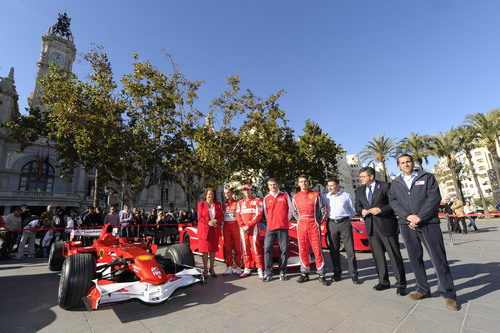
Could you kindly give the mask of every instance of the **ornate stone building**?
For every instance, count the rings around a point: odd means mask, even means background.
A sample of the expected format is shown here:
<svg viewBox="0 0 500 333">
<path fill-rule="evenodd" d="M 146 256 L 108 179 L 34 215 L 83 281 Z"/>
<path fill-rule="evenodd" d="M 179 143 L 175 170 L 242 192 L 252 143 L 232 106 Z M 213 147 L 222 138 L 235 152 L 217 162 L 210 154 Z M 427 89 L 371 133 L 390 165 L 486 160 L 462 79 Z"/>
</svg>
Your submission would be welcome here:
<svg viewBox="0 0 500 333">
<path fill-rule="evenodd" d="M 4 130 L 0 130 L 0 214 L 7 214 L 13 205 L 27 204 L 34 213 L 41 212 L 48 205 L 83 208 L 92 204 L 93 178 L 80 168 L 76 170 L 71 182 L 64 180 L 57 169 L 57 155 L 54 149 L 48 145 L 42 140 L 35 142 L 21 153 L 17 153 L 18 146 L 9 137 Z M 28 100 L 30 107 L 44 107 L 40 99 L 43 93 L 38 81 L 48 73 L 50 65 L 53 61 L 65 71 L 71 72 L 76 53 L 74 40 L 69 28 L 70 19 L 64 14 L 60 14 L 57 23 L 49 29 L 41 38 L 41 52 L 39 60 L 36 64 L 37 68 L 35 87 Z M 161 186 L 156 185 L 142 192 L 136 205 L 141 208 L 149 209 L 161 204 L 179 209 L 187 208 L 188 203 L 185 195 L 176 184 L 166 183 Z M 9 121 L 11 117 L 19 114 L 18 101 L 19 97 L 15 87 L 14 68 L 12 68 L 6 77 L 0 77 L 0 122 Z M 120 204 L 120 194 L 116 193 L 103 198 L 101 206 L 105 205 L 104 201 Z"/>
</svg>

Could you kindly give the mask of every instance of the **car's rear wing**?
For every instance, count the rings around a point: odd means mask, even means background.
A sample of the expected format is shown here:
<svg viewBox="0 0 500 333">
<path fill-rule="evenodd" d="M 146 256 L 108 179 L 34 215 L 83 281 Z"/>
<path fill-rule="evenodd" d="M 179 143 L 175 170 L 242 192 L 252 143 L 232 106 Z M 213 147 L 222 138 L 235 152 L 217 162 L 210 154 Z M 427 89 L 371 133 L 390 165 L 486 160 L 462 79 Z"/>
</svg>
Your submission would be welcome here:
<svg viewBox="0 0 500 333">
<path fill-rule="evenodd" d="M 70 234 L 70 241 L 74 241 L 74 237 L 82 237 L 97 238 L 99 237 L 102 230 L 101 228 L 97 229 L 73 229 Z"/>
</svg>

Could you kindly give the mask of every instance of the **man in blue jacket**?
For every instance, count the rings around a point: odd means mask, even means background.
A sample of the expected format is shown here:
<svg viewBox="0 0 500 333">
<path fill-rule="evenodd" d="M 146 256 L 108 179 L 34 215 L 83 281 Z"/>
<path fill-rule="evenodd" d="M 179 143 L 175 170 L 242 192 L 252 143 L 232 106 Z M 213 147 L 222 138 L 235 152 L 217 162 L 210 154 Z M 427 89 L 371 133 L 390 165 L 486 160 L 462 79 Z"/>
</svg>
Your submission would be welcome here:
<svg viewBox="0 0 500 333">
<path fill-rule="evenodd" d="M 445 304 L 448 309 L 456 311 L 460 308 L 456 301 L 456 292 L 446 255 L 438 214 L 438 208 L 441 201 L 441 197 L 437 181 L 432 174 L 422 171 L 415 171 L 412 155 L 404 154 L 398 158 L 398 166 L 403 173 L 392 182 L 389 194 L 389 203 L 399 218 L 400 230 L 406 246 L 411 265 L 415 275 L 417 290 L 409 294 L 410 299 L 419 300 L 427 298 L 431 295 L 424 264 L 422 242 L 428 252 L 436 272 L 438 280 L 438 291 L 445 299 Z"/>
</svg>

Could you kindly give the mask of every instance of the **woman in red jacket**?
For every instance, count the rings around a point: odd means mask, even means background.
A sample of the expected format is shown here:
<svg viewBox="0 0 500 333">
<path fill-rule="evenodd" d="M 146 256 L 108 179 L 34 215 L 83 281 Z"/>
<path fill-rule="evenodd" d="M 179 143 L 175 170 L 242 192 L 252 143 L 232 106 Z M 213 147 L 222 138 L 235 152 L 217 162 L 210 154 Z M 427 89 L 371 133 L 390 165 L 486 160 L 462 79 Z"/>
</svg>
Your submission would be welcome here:
<svg viewBox="0 0 500 333">
<path fill-rule="evenodd" d="M 208 261 L 208 253 L 210 253 L 210 269 L 209 271 L 212 277 L 217 277 L 214 270 L 215 253 L 218 247 L 219 239 L 221 232 L 220 224 L 224 217 L 220 203 L 215 201 L 215 191 L 211 188 L 205 189 L 205 196 L 206 200 L 198 203 L 198 208 L 197 212 L 198 220 L 198 227 L 197 231 L 199 250 L 202 253 L 204 276 L 208 276 L 208 271 L 207 267 Z"/>
</svg>

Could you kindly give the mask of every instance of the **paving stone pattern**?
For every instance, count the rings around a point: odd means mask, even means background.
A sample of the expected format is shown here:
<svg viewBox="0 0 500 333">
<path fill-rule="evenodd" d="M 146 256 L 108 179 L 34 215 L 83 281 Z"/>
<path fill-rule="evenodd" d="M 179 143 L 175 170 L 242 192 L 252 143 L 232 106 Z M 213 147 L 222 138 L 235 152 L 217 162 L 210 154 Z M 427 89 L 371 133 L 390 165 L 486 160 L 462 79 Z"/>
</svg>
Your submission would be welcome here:
<svg viewBox="0 0 500 333">
<path fill-rule="evenodd" d="M 297 284 L 298 270 L 289 271 L 290 281 L 275 279 L 268 283 L 261 282 L 255 274 L 247 278 L 225 277 L 209 278 L 207 285 L 195 285 L 181 290 L 165 303 L 153 306 L 134 301 L 104 306 L 96 311 L 89 312 L 84 309 L 65 311 L 57 306 L 57 291 L 59 274 L 49 271 L 45 259 L 0 261 L 0 308 L 1 332 L 224 332 L 435 332 L 498 332 L 500 328 L 500 219 L 492 220 L 479 219 L 477 223 L 480 230 L 466 235 L 454 235 L 454 245 L 450 245 L 448 235 L 444 234 L 448 257 L 457 289 L 461 310 L 457 312 L 446 310 L 443 299 L 436 292 L 437 284 L 436 275 L 427 256 L 428 276 L 433 291 L 432 298 L 418 301 L 396 295 L 395 288 L 379 292 L 372 290 L 377 281 L 370 253 L 357 253 L 360 279 L 365 283 L 355 286 L 346 274 L 347 262 L 343 260 L 344 273 L 342 281 L 335 282 L 329 287 L 322 286 L 314 274 L 311 281 L 303 284 Z M 415 289 L 415 281 L 409 263 L 405 261 L 410 292 Z M 225 269 L 224 263 L 217 263 L 216 271 L 221 274 Z M 328 266 L 331 275 L 331 267 L 328 252 L 324 251 Z M 196 257 L 197 265 L 201 265 L 201 258 Z M 403 247 L 403 257 L 407 258 L 406 251 Z M 390 279 L 393 284 L 395 279 L 391 274 Z"/>
</svg>

